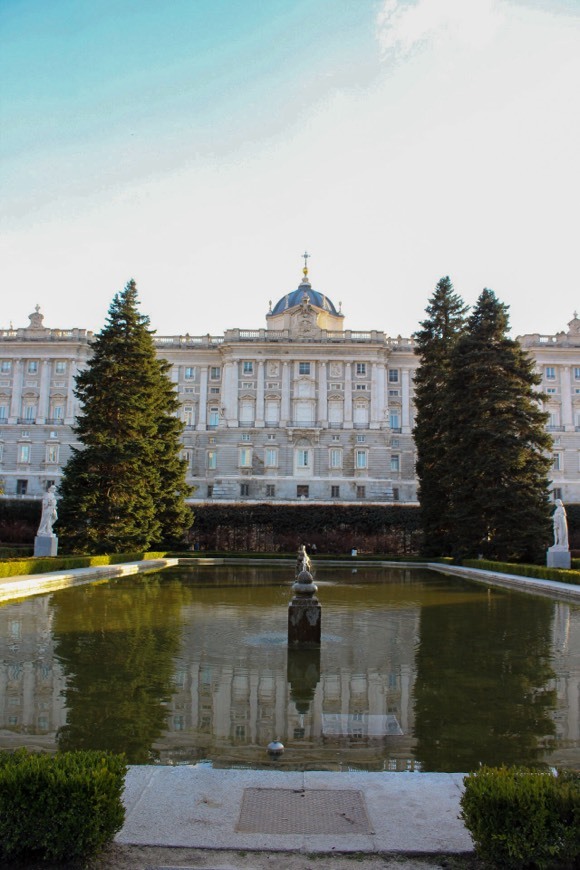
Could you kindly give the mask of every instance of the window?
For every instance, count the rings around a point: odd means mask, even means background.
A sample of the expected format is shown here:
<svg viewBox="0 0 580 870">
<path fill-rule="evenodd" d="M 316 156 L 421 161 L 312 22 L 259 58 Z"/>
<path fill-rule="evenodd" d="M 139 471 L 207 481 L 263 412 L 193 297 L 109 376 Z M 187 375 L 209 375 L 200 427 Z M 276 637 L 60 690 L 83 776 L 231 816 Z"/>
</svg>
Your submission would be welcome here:
<svg viewBox="0 0 580 870">
<path fill-rule="evenodd" d="M 389 425 L 392 430 L 400 430 L 400 417 L 398 411 L 391 411 L 389 414 Z"/>
<path fill-rule="evenodd" d="M 38 361 L 36 360 L 30 360 L 28 363 L 27 370 L 29 374 L 36 374 L 38 371 Z"/>
<path fill-rule="evenodd" d="M 210 428 L 217 428 L 219 421 L 219 409 L 216 407 L 211 407 L 209 414 L 209 422 L 208 424 Z"/>
<path fill-rule="evenodd" d="M 46 450 L 46 462 L 52 464 L 58 463 L 59 446 L 54 444 L 52 445 L 47 445 Z"/>
<path fill-rule="evenodd" d="M 555 394 L 557 393 L 557 389 L 554 387 L 550 387 L 546 388 L 546 393 L 549 394 Z"/>
<path fill-rule="evenodd" d="M 554 471 L 558 471 L 562 470 L 562 460 L 561 453 L 557 452 L 557 453 L 553 454 L 553 459 L 552 468 Z"/>
<path fill-rule="evenodd" d="M 211 368 L 210 366 L 210 379 L 215 380 L 219 380 L 221 375 L 221 371 L 220 367 L 216 366 L 212 366 Z"/>
<path fill-rule="evenodd" d="M 12 368 L 11 360 L 2 360 L 0 363 L 0 372 L 3 374 L 7 374 L 11 372 L 11 366 Z"/>
<path fill-rule="evenodd" d="M 30 404 L 25 406 L 24 411 L 24 418 L 26 422 L 33 422 L 36 417 L 36 405 Z"/>
<path fill-rule="evenodd" d="M 242 441 L 250 441 L 250 434 L 248 433 L 242 433 L 241 438 Z"/>
<path fill-rule="evenodd" d="M 573 371 L 573 375 L 576 380 L 579 380 L 580 378 L 580 367 L 574 367 Z"/>
<path fill-rule="evenodd" d="M 18 461 L 21 463 L 29 463 L 31 454 L 31 444 L 22 444 L 19 446 Z"/>
<path fill-rule="evenodd" d="M 332 437 L 332 441 L 335 442 L 339 442 L 340 440 L 340 436 L 338 435 L 333 435 Z"/>
<path fill-rule="evenodd" d="M 276 467 L 278 464 L 278 452 L 277 448 L 268 447 L 265 451 L 265 463 L 266 467 Z"/>
<path fill-rule="evenodd" d="M 0 404 L 0 421 L 6 421 L 8 417 L 8 405 L 4 404 Z"/>
<path fill-rule="evenodd" d="M 17 479 L 16 491 L 17 495 L 26 495 L 27 491 L 28 484 L 28 480 L 24 479 Z"/>
<path fill-rule="evenodd" d="M 193 367 L 185 367 L 184 371 L 184 375 L 185 379 L 194 379 L 195 375 L 195 368 Z"/>
<path fill-rule="evenodd" d="M 28 438 L 30 437 L 30 433 L 29 430 L 22 430 L 21 433 L 21 437 L 24 438 Z"/>
<path fill-rule="evenodd" d="M 298 467 L 305 468 L 309 467 L 310 463 L 310 451 L 307 449 L 297 449 L 297 463 Z"/>
<path fill-rule="evenodd" d="M 248 497 L 249 495 L 249 484 L 247 483 L 244 483 L 240 484 L 240 496 L 244 497 Z"/>
<path fill-rule="evenodd" d="M 310 375 L 311 371 L 311 363 L 309 362 L 299 362 L 299 374 L 302 375 Z"/>
<path fill-rule="evenodd" d="M 357 485 L 356 490 L 356 494 L 357 498 L 365 498 L 366 496 L 366 487 L 363 485 Z"/>
<path fill-rule="evenodd" d="M 391 439 L 391 446 L 394 447 L 398 447 L 400 446 L 400 442 L 398 438 L 395 438 Z"/>
<path fill-rule="evenodd" d="M 0 442 L 0 463 L 2 462 L 3 458 L 3 454 L 4 444 Z"/>
<path fill-rule="evenodd" d="M 388 374 L 388 379 L 389 383 L 398 383 L 399 381 L 399 370 L 395 369 L 389 369 Z"/>
<path fill-rule="evenodd" d="M 359 376 L 365 376 L 366 374 L 366 363 L 362 363 L 358 362 L 356 364 L 356 375 Z"/>
<path fill-rule="evenodd" d="M 400 456 L 397 454 L 392 454 L 390 461 L 390 470 L 393 472 L 400 472 Z"/>
<path fill-rule="evenodd" d="M 399 493 L 399 489 L 398 487 L 394 487 L 392 491 L 393 493 L 393 499 L 394 501 L 398 501 L 400 497 Z"/>
<path fill-rule="evenodd" d="M 194 422 L 194 411 L 193 406 L 189 405 L 185 405 L 183 408 L 183 421 L 186 426 L 192 426 Z"/>
<path fill-rule="evenodd" d="M 366 391 L 367 387 L 367 385 L 365 384 L 356 384 L 356 390 L 359 391 Z"/>
<path fill-rule="evenodd" d="M 342 450 L 339 448 L 330 448 L 329 459 L 330 468 L 336 469 L 342 467 Z"/>
<path fill-rule="evenodd" d="M 562 497 L 562 492 L 561 488 L 557 487 L 555 488 L 554 488 L 552 492 L 552 496 L 554 500 L 561 499 Z"/>
<path fill-rule="evenodd" d="M 276 488 L 275 485 L 271 484 L 267 484 L 266 487 L 266 497 L 271 498 L 275 497 L 276 492 Z"/>
<path fill-rule="evenodd" d="M 357 435 L 357 443 L 364 443 L 366 439 L 366 436 L 364 435 L 359 435 L 361 434 Z"/>
<path fill-rule="evenodd" d="M 207 497 L 209 498 L 213 497 L 213 484 L 209 484 L 207 487 Z"/>
<path fill-rule="evenodd" d="M 209 450 L 207 453 L 207 469 L 213 470 L 217 468 L 217 450 Z"/>
<path fill-rule="evenodd" d="M 336 485 L 332 485 L 331 488 L 331 498 L 339 498 L 340 496 L 340 486 Z"/>
<path fill-rule="evenodd" d="M 217 395 L 215 394 L 219 395 L 220 393 L 220 388 L 218 387 L 210 387 L 210 394 Z"/>
<path fill-rule="evenodd" d="M 367 450 L 363 449 L 357 449 L 355 452 L 355 465 L 357 469 L 366 469 L 368 461 L 368 455 Z"/>
<path fill-rule="evenodd" d="M 343 384 L 341 383 L 330 383 L 329 388 L 330 391 L 342 391 L 343 389 Z"/>
<path fill-rule="evenodd" d="M 60 404 L 53 406 L 52 411 L 52 418 L 56 421 L 61 421 L 64 416 L 64 406 Z"/>
<path fill-rule="evenodd" d="M 308 498 L 309 496 L 309 486 L 307 485 L 297 485 L 297 497 L 302 498 Z"/>
<path fill-rule="evenodd" d="M 243 447 L 239 449 L 239 463 L 240 467 L 249 468 L 252 464 L 252 448 L 247 447 Z"/>
<path fill-rule="evenodd" d="M 243 361 L 242 368 L 243 374 L 252 374 L 253 372 L 253 362 L 251 361 Z"/>
<path fill-rule="evenodd" d="M 66 372 L 66 362 L 67 361 L 59 360 L 55 362 L 55 374 L 65 374 Z"/>
<path fill-rule="evenodd" d="M 397 397 L 400 395 L 400 391 L 397 389 L 389 389 L 388 392 L 388 396 L 391 397 Z"/>
<path fill-rule="evenodd" d="M 268 440 L 273 441 L 274 441 L 276 437 L 275 434 L 268 434 L 267 437 Z"/>
<path fill-rule="evenodd" d="M 545 378 L 549 380 L 554 380 L 555 378 L 555 367 L 551 366 L 546 366 L 545 369 Z"/>
</svg>

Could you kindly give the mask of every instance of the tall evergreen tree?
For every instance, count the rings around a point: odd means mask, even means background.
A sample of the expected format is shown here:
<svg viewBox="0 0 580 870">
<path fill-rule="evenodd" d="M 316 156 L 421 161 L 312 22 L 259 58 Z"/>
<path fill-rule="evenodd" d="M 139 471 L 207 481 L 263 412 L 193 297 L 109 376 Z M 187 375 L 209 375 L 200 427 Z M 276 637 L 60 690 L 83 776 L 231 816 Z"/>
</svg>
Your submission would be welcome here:
<svg viewBox="0 0 580 870">
<path fill-rule="evenodd" d="M 190 491 L 185 481 L 185 463 L 179 456 L 181 446 L 179 438 L 183 425 L 175 415 L 179 402 L 167 373 L 169 365 L 157 359 L 149 319 L 139 313 L 135 281 L 130 281 L 122 292 L 113 297 L 105 327 L 96 338 L 90 363 L 77 377 L 75 393 L 81 404 L 81 413 L 74 428 L 82 447 L 73 449 L 60 486 L 59 535 L 70 550 L 100 553 L 146 548 L 167 538 L 180 539 L 191 523 L 193 517 L 183 500 Z"/>
<path fill-rule="evenodd" d="M 450 517 L 453 551 L 460 557 L 480 554 L 505 561 L 542 561 L 550 538 L 550 510 L 548 494 L 551 439 L 544 428 L 548 417 L 537 404 L 544 396 L 535 390 L 541 379 L 534 369 L 533 362 L 517 342 L 507 336 L 509 323 L 507 306 L 499 302 L 492 290 L 484 289 L 468 321 L 468 330 L 456 343 L 451 358 L 451 367 L 446 394 L 446 486 L 451 495 Z"/>
<path fill-rule="evenodd" d="M 421 324 L 422 329 L 415 334 L 415 348 L 420 361 L 414 380 L 416 412 L 414 434 L 417 456 L 416 470 L 419 483 L 419 496 L 424 534 L 423 549 L 427 555 L 440 555 L 449 552 L 449 527 L 448 523 L 449 495 L 445 486 L 446 438 L 447 433 L 444 417 L 445 396 L 450 370 L 451 353 L 459 337 L 465 328 L 465 319 L 467 307 L 455 292 L 449 277 L 443 277 L 438 283 L 426 309 L 428 317 Z"/>
</svg>

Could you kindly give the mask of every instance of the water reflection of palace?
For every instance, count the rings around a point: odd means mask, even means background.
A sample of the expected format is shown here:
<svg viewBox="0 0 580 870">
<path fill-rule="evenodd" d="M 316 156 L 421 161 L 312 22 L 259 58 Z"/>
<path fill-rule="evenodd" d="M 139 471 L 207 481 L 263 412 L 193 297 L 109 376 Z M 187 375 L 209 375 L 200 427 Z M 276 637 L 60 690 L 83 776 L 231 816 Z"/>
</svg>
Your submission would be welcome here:
<svg viewBox="0 0 580 870">
<path fill-rule="evenodd" d="M 553 633 L 553 651 L 557 704 L 554 717 L 558 747 L 551 761 L 555 765 L 560 764 L 578 767 L 577 746 L 580 734 L 580 608 L 556 601 L 554 608 Z"/>
</svg>

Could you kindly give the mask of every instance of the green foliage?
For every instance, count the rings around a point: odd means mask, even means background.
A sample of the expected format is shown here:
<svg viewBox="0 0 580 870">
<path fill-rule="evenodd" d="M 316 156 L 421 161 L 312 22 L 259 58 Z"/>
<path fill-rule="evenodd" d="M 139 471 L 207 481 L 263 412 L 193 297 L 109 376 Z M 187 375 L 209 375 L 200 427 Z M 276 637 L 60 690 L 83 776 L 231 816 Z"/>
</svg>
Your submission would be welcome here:
<svg viewBox="0 0 580 870">
<path fill-rule="evenodd" d="M 515 870 L 522 868 L 552 868 L 559 862 L 568 862 L 570 867 L 580 856 L 580 778 L 573 774 L 560 774 L 505 767 L 497 769 L 485 767 L 464 779 L 465 789 L 461 799 L 461 816 L 473 838 L 477 854 L 492 867 L 500 867 Z"/>
<path fill-rule="evenodd" d="M 167 554 L 163 552 L 146 552 L 138 551 L 131 553 L 119 553 L 110 555 L 88 556 L 55 557 L 20 559 L 14 559 L 10 561 L 0 562 L 0 577 L 10 577 L 61 571 L 66 571 L 81 568 L 118 564 L 162 558 Z"/>
<path fill-rule="evenodd" d="M 577 585 L 580 584 L 580 571 L 551 568 L 546 566 L 506 563 L 481 559 L 473 560 L 462 560 L 462 564 L 467 567 L 499 572 L 514 575 L 518 575 L 538 579 L 548 580 Z"/>
<path fill-rule="evenodd" d="M 450 496 L 449 522 L 453 555 L 460 558 L 480 555 L 504 561 L 543 562 L 551 534 L 550 504 L 548 499 L 551 439 L 545 430 L 547 415 L 537 406 L 543 395 L 534 389 L 541 381 L 533 362 L 517 342 L 507 337 L 508 323 L 507 307 L 498 301 L 492 291 L 485 289 L 468 321 L 468 329 L 455 344 L 450 361 L 450 372 L 446 387 L 445 420 L 445 486 Z"/>
<path fill-rule="evenodd" d="M 126 771 L 126 765 L 123 756 L 100 752 L 76 752 L 53 755 L 29 754 L 24 748 L 12 754 L 0 751 L 0 855 L 6 859 L 74 862 L 97 855 L 123 825 L 124 809 L 121 799 Z"/>
<path fill-rule="evenodd" d="M 77 377 L 75 394 L 80 401 L 82 412 L 74 428 L 82 447 L 73 449 L 60 486 L 58 535 L 72 552 L 103 553 L 150 547 L 167 539 L 173 544 L 182 539 L 194 519 L 184 500 L 190 491 L 185 481 L 186 462 L 180 458 L 182 424 L 175 415 L 179 405 L 174 386 L 168 376 L 169 364 L 157 358 L 148 318 L 139 314 L 135 281 L 130 281 L 122 292 L 114 297 L 105 327 L 96 338 L 90 363 Z"/>
<path fill-rule="evenodd" d="M 420 361 L 415 376 L 415 402 L 416 410 L 414 436 L 417 455 L 416 469 L 419 486 L 419 498 L 422 512 L 424 537 L 422 551 L 429 556 L 449 553 L 449 514 L 450 494 L 447 489 L 445 475 L 447 428 L 445 421 L 444 407 L 447 386 L 451 369 L 451 352 L 465 329 L 465 317 L 467 308 L 459 296 L 455 294 L 449 276 L 440 280 L 426 309 L 427 319 L 421 323 L 422 329 L 415 334 L 415 351 Z"/>
</svg>

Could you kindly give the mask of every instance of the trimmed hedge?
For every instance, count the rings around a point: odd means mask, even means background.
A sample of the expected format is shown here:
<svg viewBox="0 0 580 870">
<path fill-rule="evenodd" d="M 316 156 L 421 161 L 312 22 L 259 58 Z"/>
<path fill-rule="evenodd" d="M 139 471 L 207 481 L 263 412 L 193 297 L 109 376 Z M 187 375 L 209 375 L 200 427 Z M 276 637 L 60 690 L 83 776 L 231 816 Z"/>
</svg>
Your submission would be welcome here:
<svg viewBox="0 0 580 870">
<path fill-rule="evenodd" d="M 162 558 L 167 554 L 163 552 L 147 552 L 139 551 L 131 553 L 89 556 L 75 556 L 17 559 L 0 562 L 0 578 L 58 571 L 97 566 L 102 566 Z"/>
<path fill-rule="evenodd" d="M 526 564 L 506 563 L 489 560 L 480 559 L 472 560 L 463 560 L 462 564 L 466 567 L 495 571 L 508 574 L 524 576 L 537 579 L 550 580 L 576 585 L 580 585 L 580 571 L 551 568 L 545 566 L 541 566 Z"/>
<path fill-rule="evenodd" d="M 460 801 L 462 818 L 473 839 L 477 854 L 492 867 L 500 867 L 515 870 L 522 868 L 552 868 L 563 862 L 571 866 L 579 866 L 574 861 L 580 858 L 580 775 L 576 772 L 547 772 L 530 770 L 523 768 L 482 768 L 464 778 L 465 790 Z"/>
<path fill-rule="evenodd" d="M 74 751 L 55 755 L 31 754 L 24 748 L 12 753 L 0 752 L 0 856 L 5 859 L 76 862 L 95 856 L 110 842 L 123 825 L 124 807 L 121 799 L 127 767 L 123 756 L 94 751 Z"/>
</svg>

